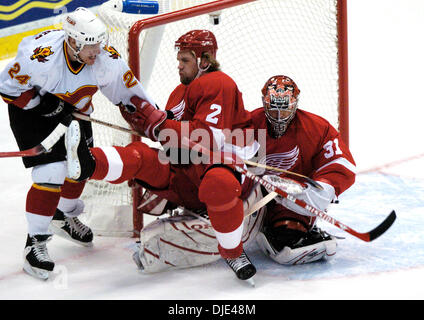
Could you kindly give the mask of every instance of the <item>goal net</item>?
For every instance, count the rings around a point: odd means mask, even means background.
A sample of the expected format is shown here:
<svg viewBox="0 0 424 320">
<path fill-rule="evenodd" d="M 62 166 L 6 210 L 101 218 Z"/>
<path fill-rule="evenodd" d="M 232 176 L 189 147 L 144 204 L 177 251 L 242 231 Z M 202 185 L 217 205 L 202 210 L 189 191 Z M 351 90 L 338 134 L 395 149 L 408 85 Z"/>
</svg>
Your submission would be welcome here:
<svg viewBox="0 0 424 320">
<path fill-rule="evenodd" d="M 299 108 L 315 113 L 325 118 L 340 131 L 344 140 L 348 144 L 347 97 L 346 20 L 346 0 L 233 0 L 207 1 L 159 0 L 159 15 L 141 15 L 118 12 L 112 8 L 113 1 L 105 2 L 98 10 L 98 14 L 108 27 L 110 34 L 110 43 L 129 64 L 132 70 L 160 108 L 164 108 L 170 93 L 179 83 L 175 46 L 175 40 L 188 31 L 195 29 L 209 29 L 215 34 L 218 44 L 217 58 L 223 71 L 234 79 L 242 93 L 246 109 L 253 110 L 262 106 L 260 90 L 267 79 L 274 75 L 283 74 L 292 78 L 301 90 Z M 86 206 L 85 222 L 91 226 L 97 235 L 130 235 L 141 227 L 142 219 L 136 208 L 140 190 L 135 192 L 137 198 L 127 184 L 113 185 L 105 182 L 89 181 L 83 195 Z M 91 117 L 126 127 L 117 107 L 112 105 L 99 91 L 93 101 L 95 110 Z M 125 145 L 131 142 L 132 136 L 113 129 L 93 124 L 95 146 Z"/>
</svg>

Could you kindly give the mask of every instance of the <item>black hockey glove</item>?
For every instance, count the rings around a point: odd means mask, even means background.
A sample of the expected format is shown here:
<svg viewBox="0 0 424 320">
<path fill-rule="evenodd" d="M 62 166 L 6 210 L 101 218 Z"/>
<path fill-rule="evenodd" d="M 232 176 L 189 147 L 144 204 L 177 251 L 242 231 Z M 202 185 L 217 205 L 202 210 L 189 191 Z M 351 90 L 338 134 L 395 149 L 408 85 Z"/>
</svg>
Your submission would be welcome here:
<svg viewBox="0 0 424 320">
<path fill-rule="evenodd" d="M 72 104 L 66 102 L 53 94 L 47 92 L 44 96 L 41 97 L 41 101 L 39 105 L 30 110 L 36 114 L 44 117 L 53 119 L 59 121 L 57 122 L 62 122 L 62 119 L 69 118 L 67 117 L 77 110 Z"/>
</svg>

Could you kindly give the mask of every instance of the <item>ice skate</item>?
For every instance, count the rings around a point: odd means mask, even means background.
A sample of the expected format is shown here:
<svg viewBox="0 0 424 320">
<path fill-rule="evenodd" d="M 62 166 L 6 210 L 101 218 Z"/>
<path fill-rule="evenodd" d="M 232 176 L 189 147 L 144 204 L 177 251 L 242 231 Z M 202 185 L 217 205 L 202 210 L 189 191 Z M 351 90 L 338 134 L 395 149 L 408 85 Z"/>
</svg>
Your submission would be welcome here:
<svg viewBox="0 0 424 320">
<path fill-rule="evenodd" d="M 54 268 L 54 263 L 49 256 L 47 249 L 46 244 L 51 238 L 50 233 L 45 235 L 36 235 L 32 236 L 28 235 L 24 252 L 24 265 L 23 270 L 34 277 L 39 278 L 43 280 L 47 280 L 51 272 Z"/>
<path fill-rule="evenodd" d="M 256 274 L 256 269 L 254 265 L 253 265 L 245 252 L 243 251 L 241 255 L 237 258 L 233 259 L 225 259 L 226 262 L 231 268 L 239 279 L 247 281 L 250 285 L 254 286 L 255 285 L 252 277 Z"/>
<path fill-rule="evenodd" d="M 93 234 L 90 228 L 82 223 L 77 217 L 67 217 L 61 210 L 57 209 L 56 210 L 55 214 L 49 226 L 49 231 L 61 237 L 69 240 L 76 243 L 87 247 L 92 246 Z"/>
<path fill-rule="evenodd" d="M 78 121 L 75 120 L 71 122 L 65 135 L 65 144 L 67 152 L 67 158 L 68 176 L 72 179 L 78 181 L 82 181 L 88 178 L 93 174 L 95 167 L 95 161 L 92 156 L 86 143 L 84 133 L 80 126 Z"/>
</svg>

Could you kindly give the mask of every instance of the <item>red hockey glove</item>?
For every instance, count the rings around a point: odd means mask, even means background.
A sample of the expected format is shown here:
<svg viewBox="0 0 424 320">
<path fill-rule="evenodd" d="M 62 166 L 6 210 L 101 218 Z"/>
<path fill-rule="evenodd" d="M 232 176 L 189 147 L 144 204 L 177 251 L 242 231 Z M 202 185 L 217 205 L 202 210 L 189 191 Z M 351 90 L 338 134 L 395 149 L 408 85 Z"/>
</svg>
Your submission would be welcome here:
<svg viewBox="0 0 424 320">
<path fill-rule="evenodd" d="M 130 125 L 132 129 L 145 136 L 153 141 L 158 141 L 158 132 L 155 132 L 158 127 L 166 120 L 167 116 L 166 112 L 157 109 L 148 102 L 134 95 L 130 100 L 132 105 L 122 106 L 121 104 L 120 109 L 121 113 L 124 118 Z"/>
</svg>

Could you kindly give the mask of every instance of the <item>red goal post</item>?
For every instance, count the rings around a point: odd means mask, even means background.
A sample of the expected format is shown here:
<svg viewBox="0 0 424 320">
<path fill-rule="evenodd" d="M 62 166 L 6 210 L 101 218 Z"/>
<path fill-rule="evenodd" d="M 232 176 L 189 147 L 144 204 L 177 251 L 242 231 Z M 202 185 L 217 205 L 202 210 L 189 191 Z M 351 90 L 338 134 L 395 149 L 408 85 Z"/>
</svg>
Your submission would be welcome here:
<svg viewBox="0 0 424 320">
<path fill-rule="evenodd" d="M 347 0 L 220 0 L 216 1 L 198 0 L 159 0 L 161 11 L 158 15 L 142 16 L 114 12 L 108 8 L 106 2 L 99 10 L 99 15 L 111 30 L 111 43 L 128 63 L 132 71 L 160 107 L 164 108 L 169 95 L 178 83 L 178 75 L 174 42 L 182 34 L 193 29 L 209 29 L 215 33 L 218 43 L 217 59 L 221 63 L 222 69 L 234 79 L 243 94 L 246 109 L 251 110 L 261 107 L 260 90 L 267 79 L 274 74 L 285 74 L 294 79 L 301 90 L 299 108 L 314 112 L 330 121 L 340 132 L 345 143 L 349 142 L 348 95 L 347 26 Z M 143 215 L 137 210 L 142 189 L 124 190 L 127 186 L 111 186 L 107 183 L 91 182 L 86 193 L 87 202 L 93 202 L 93 210 L 101 204 L 110 208 L 109 201 L 116 198 L 112 204 L 118 203 L 119 213 L 113 215 L 112 220 L 126 212 L 130 202 L 133 209 L 132 216 L 133 230 L 140 230 L 143 225 Z M 123 145 L 139 137 L 125 138 L 108 137 L 120 133 L 94 126 L 94 140 L 96 145 Z M 93 117 L 122 125 L 119 114 L 109 115 L 109 111 L 102 111 L 108 102 L 101 96 L 94 101 L 95 111 Z M 217 25 L 210 16 L 221 18 Z M 101 230 L 99 234 L 109 234 Z M 119 205 L 120 200 L 126 205 Z M 131 227 L 125 226 L 126 232 Z M 108 229 L 103 226 L 98 229 Z"/>
</svg>

